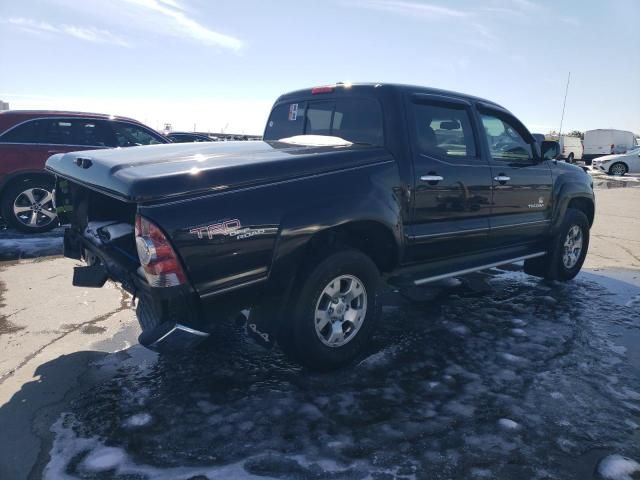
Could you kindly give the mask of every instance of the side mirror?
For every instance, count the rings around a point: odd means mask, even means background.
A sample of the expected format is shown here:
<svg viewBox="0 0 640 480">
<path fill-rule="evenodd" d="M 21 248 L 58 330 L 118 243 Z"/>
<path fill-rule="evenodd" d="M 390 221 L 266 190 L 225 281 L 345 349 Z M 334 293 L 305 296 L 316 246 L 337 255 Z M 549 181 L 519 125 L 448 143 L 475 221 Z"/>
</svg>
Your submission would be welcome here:
<svg viewBox="0 0 640 480">
<path fill-rule="evenodd" d="M 557 158 L 560 154 L 560 147 L 559 142 L 555 141 L 543 141 L 541 144 L 541 155 L 544 160 L 552 160 Z"/>
</svg>

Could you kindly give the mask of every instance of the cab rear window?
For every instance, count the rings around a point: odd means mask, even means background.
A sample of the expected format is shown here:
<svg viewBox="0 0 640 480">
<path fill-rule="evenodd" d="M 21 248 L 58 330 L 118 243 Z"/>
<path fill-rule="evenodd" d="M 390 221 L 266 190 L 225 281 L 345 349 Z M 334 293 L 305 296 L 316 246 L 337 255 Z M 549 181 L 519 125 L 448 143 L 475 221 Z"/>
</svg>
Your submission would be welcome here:
<svg viewBox="0 0 640 480">
<path fill-rule="evenodd" d="M 379 145 L 384 143 L 383 123 L 382 112 L 379 104 L 376 100 L 367 98 L 340 98 L 308 102 L 293 102 L 279 104 L 273 109 L 268 121 L 264 136 L 264 140 L 277 140 L 297 135 L 327 135 L 340 137 L 352 142 Z"/>
</svg>

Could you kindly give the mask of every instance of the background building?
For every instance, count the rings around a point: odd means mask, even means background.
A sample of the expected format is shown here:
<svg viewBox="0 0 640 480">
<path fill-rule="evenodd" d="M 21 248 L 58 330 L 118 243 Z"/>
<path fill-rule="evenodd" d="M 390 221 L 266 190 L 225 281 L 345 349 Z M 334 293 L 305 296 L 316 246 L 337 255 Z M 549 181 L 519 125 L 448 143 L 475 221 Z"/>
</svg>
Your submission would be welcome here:
<svg viewBox="0 0 640 480">
<path fill-rule="evenodd" d="M 3 102 L 5 101 L 0 100 L 0 111 L 8 110 L 10 109 L 9 104 L 8 102 Z"/>
</svg>

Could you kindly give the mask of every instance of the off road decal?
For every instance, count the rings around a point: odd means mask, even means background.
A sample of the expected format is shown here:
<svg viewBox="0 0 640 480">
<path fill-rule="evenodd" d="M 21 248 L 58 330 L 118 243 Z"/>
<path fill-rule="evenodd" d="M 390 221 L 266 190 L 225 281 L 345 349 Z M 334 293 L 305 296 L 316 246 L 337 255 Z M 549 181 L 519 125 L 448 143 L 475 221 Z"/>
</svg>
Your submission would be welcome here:
<svg viewBox="0 0 640 480">
<path fill-rule="evenodd" d="M 202 239 L 206 236 L 210 240 L 217 236 L 223 236 L 234 237 L 237 239 L 241 239 L 248 238 L 253 236 L 265 234 L 265 228 L 252 229 L 248 227 L 242 227 L 241 222 L 237 219 L 232 219 L 210 225 L 201 227 L 193 228 L 189 230 L 190 234 L 196 235 L 198 239 Z"/>
</svg>

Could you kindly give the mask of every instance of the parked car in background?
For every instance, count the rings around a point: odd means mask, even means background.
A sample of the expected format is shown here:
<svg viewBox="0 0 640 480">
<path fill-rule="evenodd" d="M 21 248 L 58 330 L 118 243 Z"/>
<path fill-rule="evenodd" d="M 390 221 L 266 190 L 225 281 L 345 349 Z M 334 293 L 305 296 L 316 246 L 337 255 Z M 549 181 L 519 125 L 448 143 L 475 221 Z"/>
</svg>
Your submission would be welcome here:
<svg viewBox="0 0 640 480">
<path fill-rule="evenodd" d="M 559 158 L 565 160 L 570 163 L 573 163 L 577 160 L 582 160 L 583 156 L 583 146 L 582 139 L 574 136 L 563 135 L 559 137 L 560 150 L 560 154 Z"/>
<path fill-rule="evenodd" d="M 207 337 L 207 322 L 250 308 L 247 328 L 265 343 L 278 342 L 287 354 L 313 369 L 326 370 L 350 363 L 363 352 L 380 316 L 382 275 L 394 286 L 411 288 L 439 280 L 523 260 L 525 272 L 552 280 L 566 281 L 578 274 L 586 255 L 595 208 L 591 177 L 574 165 L 554 161 L 559 152 L 557 142 L 537 142 L 522 123 L 507 110 L 490 101 L 451 92 L 411 86 L 369 84 L 344 86 L 339 84 L 301 90 L 281 96 L 273 106 L 262 141 L 185 145 L 52 156 L 46 168 L 57 175 L 56 198 L 62 217 L 70 221 L 64 240 L 64 255 L 90 263 L 74 270 L 74 285 L 100 287 L 110 277 L 138 296 L 137 314 L 142 328 L 139 343 L 159 351 L 194 345 Z"/>
<path fill-rule="evenodd" d="M 627 173 L 635 174 L 640 173 L 640 147 L 636 147 L 635 149 L 630 150 L 624 154 L 613 155 L 609 155 L 597 158 L 593 160 L 593 167 L 599 170 L 612 175 L 621 176 Z"/>
<path fill-rule="evenodd" d="M 190 132 L 171 132 L 165 136 L 173 143 L 178 143 L 201 142 L 211 142 L 218 140 L 207 135 Z"/>
<path fill-rule="evenodd" d="M 58 225 L 52 194 L 54 178 L 43 169 L 47 158 L 53 154 L 74 151 L 169 143 L 163 136 L 133 119 L 100 114 L 56 111 L 11 111 L 0 112 L 0 214 L 9 225 L 24 232 L 44 232 Z"/>
<path fill-rule="evenodd" d="M 583 157 L 587 165 L 591 165 L 592 159 L 598 157 L 606 155 L 625 153 L 637 146 L 635 136 L 632 132 L 612 129 L 598 129 L 594 130 L 585 131 L 583 143 L 584 147 Z"/>
</svg>

